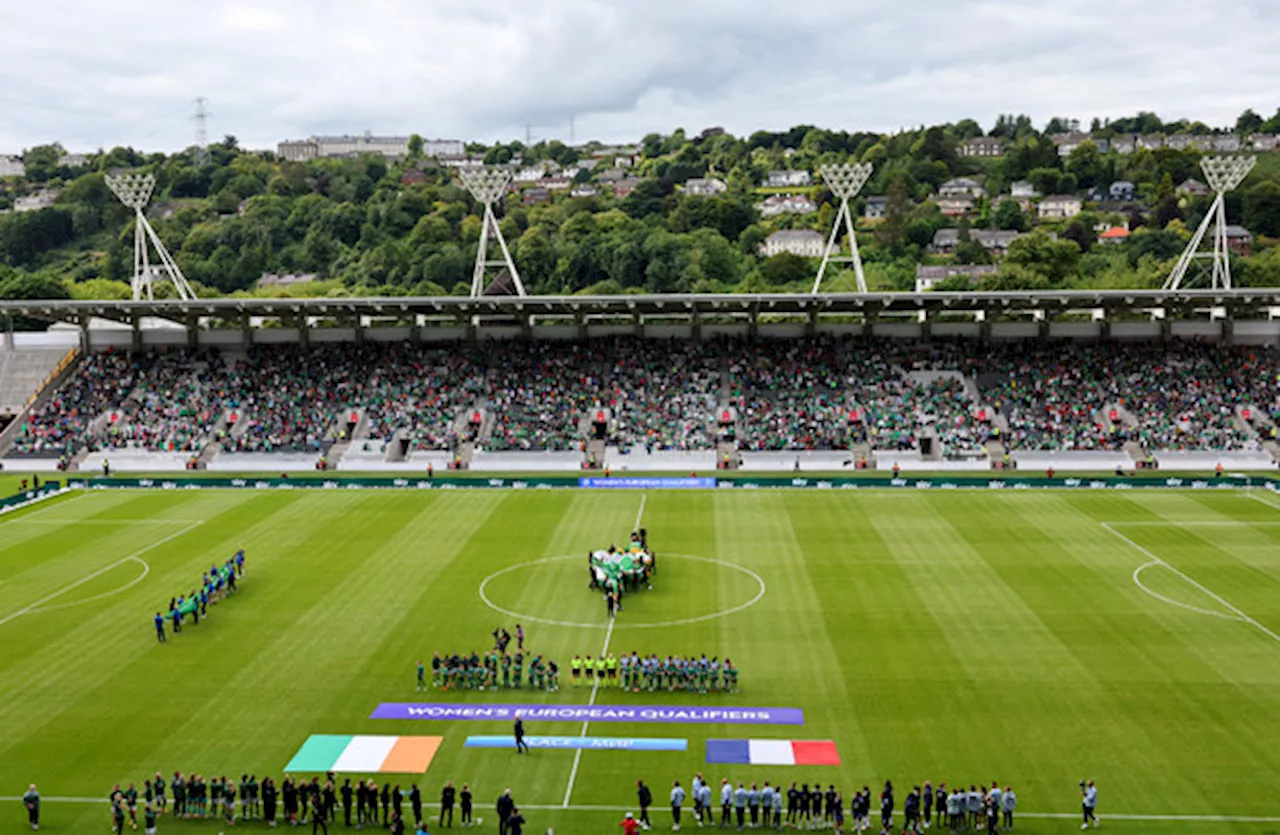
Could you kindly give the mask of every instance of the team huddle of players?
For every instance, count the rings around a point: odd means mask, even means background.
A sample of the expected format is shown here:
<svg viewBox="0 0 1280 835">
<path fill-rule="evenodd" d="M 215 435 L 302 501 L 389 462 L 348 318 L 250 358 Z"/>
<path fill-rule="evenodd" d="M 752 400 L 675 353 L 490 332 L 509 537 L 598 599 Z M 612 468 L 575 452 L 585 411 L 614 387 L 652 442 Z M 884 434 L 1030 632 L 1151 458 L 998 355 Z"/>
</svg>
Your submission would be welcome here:
<svg viewBox="0 0 1280 835">
<path fill-rule="evenodd" d="M 572 682 L 575 686 L 587 686 L 600 685 L 617 687 L 634 692 L 675 691 L 704 694 L 711 692 L 738 693 L 738 670 L 727 656 L 722 663 L 718 658 L 669 656 L 664 659 L 655 654 L 643 657 L 634 652 L 619 658 L 611 654 L 595 658 L 574 656 L 571 662 Z"/>
<path fill-rule="evenodd" d="M 631 532 L 629 545 L 623 550 L 612 544 L 607 549 L 590 552 L 588 558 L 590 588 L 603 590 L 608 594 L 619 598 L 624 592 L 651 587 L 651 580 L 656 568 L 656 559 L 654 554 L 648 550 L 646 528 Z"/>
<path fill-rule="evenodd" d="M 157 612 L 154 618 L 154 624 L 159 642 L 165 642 L 165 619 L 170 621 L 174 635 L 181 633 L 184 620 L 190 616 L 193 624 L 198 624 L 201 618 L 207 615 L 208 604 L 220 601 L 229 594 L 237 591 L 237 578 L 243 576 L 245 568 L 245 553 L 243 547 L 220 566 L 215 564 L 202 577 L 199 587 L 185 594 L 170 599 L 166 617 Z"/>
<path fill-rule="evenodd" d="M 482 655 L 474 651 L 468 654 L 453 653 L 442 657 L 438 652 L 434 653 L 431 663 L 431 686 L 443 689 L 525 689 L 526 655 L 520 651 L 510 654 L 493 649 Z M 559 666 L 554 662 L 534 652 L 527 657 L 528 669 L 527 689 L 553 692 L 559 689 Z M 422 662 L 417 663 L 417 690 L 426 690 L 425 669 Z"/>
</svg>

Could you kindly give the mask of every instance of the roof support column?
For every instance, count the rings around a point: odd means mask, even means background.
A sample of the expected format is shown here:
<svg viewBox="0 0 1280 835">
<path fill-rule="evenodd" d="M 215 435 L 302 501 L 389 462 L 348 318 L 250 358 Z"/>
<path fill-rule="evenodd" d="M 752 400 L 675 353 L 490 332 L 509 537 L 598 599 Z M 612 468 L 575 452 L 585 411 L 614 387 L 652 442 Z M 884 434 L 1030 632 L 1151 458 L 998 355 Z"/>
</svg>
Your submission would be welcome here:
<svg viewBox="0 0 1280 835">
<path fill-rule="evenodd" d="M 241 335 L 241 344 L 247 348 L 252 345 L 252 341 L 251 318 L 248 312 L 243 312 L 240 317 Z"/>
<path fill-rule="evenodd" d="M 1229 316 L 1222 320 L 1222 340 L 1223 344 L 1229 346 L 1235 344 L 1235 338 L 1234 319 Z"/>
<path fill-rule="evenodd" d="M 188 349 L 194 349 L 198 348 L 199 318 L 197 315 L 192 314 L 186 317 L 186 341 Z"/>
<path fill-rule="evenodd" d="M 131 311 L 131 351 L 136 353 L 141 351 L 142 347 L 141 324 L 141 318 L 136 311 Z"/>
<path fill-rule="evenodd" d="M 309 329 L 309 320 L 307 315 L 304 313 L 298 317 L 297 322 L 299 334 L 299 342 L 302 347 L 308 347 L 310 343 Z"/>
</svg>

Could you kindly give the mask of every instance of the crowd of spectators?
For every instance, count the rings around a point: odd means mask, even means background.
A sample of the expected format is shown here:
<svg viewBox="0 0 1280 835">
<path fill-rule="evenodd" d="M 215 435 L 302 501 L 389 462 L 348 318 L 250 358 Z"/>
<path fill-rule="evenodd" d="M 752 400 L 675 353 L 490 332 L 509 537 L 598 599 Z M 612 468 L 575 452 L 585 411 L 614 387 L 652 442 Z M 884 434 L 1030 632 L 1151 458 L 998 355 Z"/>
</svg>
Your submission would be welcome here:
<svg viewBox="0 0 1280 835">
<path fill-rule="evenodd" d="M 863 444 L 883 450 L 908 451 L 935 437 L 944 457 L 968 456 L 993 434 L 1011 449 L 1078 450 L 1113 449 L 1133 440 L 1150 450 L 1254 449 L 1260 442 L 1237 417 L 1241 407 L 1253 406 L 1262 414 L 1280 414 L 1280 390 L 1273 353 L 1263 348 L 1199 344 L 905 342 L 822 336 L 799 339 L 646 340 L 628 336 L 584 341 L 526 341 L 437 346 L 386 343 L 260 346 L 227 357 L 214 352 L 91 353 L 52 397 L 22 422 L 12 450 L 19 455 L 63 456 L 86 450 L 133 448 L 196 454 L 226 414 L 235 412 L 242 422 L 217 437 L 225 450 L 241 452 L 316 452 L 345 439 L 344 413 L 364 411 L 367 441 L 385 447 L 397 436 L 424 450 L 453 450 L 459 442 L 459 417 L 475 409 L 490 416 L 476 441 L 488 451 L 582 449 L 594 411 L 609 411 L 611 440 L 625 450 L 712 449 L 717 409 L 724 404 L 736 408 L 738 445 L 746 451 L 844 449 Z"/>
<path fill-rule="evenodd" d="M 614 439 L 624 452 L 634 447 L 642 447 L 651 453 L 655 450 L 696 450 L 713 448 L 714 438 L 710 425 L 714 419 L 721 386 L 720 357 L 715 343 L 667 340 L 649 340 L 627 337 L 611 341 L 611 372 L 605 382 L 604 400 L 611 409 L 614 421 Z"/>
</svg>

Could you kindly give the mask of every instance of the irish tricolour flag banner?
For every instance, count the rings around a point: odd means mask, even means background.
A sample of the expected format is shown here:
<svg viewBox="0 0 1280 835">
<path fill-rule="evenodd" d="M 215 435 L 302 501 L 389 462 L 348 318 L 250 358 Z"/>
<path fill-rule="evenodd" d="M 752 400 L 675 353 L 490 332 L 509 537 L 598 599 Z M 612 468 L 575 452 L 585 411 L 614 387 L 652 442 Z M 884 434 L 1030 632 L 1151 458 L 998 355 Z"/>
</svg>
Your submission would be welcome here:
<svg viewBox="0 0 1280 835">
<path fill-rule="evenodd" d="M 444 738 L 439 736 L 341 735 L 311 735 L 285 768 L 285 772 L 393 773 L 412 774 L 425 773 Z"/>
<path fill-rule="evenodd" d="M 840 759 L 834 742 L 829 740 L 815 740 L 803 741 L 768 739 L 709 739 L 706 743 L 706 761 L 711 764 L 792 765 L 807 766 L 840 765 Z"/>
</svg>

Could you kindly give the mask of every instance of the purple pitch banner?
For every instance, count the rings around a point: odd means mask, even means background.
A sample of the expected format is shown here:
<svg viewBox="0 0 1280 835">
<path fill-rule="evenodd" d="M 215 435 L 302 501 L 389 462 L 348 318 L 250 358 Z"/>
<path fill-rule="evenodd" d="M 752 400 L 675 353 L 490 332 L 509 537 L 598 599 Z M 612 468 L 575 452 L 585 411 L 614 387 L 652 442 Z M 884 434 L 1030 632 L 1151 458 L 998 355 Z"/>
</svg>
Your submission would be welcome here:
<svg viewBox="0 0 1280 835">
<path fill-rule="evenodd" d="M 381 703 L 369 718 L 376 719 L 457 721 L 492 721 L 513 720 L 517 714 L 526 721 L 565 721 L 724 724 L 804 725 L 803 711 L 798 708 L 756 707 L 741 707 L 735 708 L 603 705 L 489 704 L 445 703 Z"/>
</svg>

